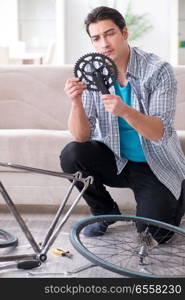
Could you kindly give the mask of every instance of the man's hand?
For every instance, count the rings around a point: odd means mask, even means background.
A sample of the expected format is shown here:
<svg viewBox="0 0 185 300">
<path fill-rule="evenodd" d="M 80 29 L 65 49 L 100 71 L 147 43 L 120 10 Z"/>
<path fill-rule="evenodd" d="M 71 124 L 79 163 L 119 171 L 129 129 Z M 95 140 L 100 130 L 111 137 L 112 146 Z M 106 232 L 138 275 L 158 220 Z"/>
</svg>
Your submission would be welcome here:
<svg viewBox="0 0 185 300">
<path fill-rule="evenodd" d="M 78 102 L 82 100 L 82 94 L 85 89 L 86 89 L 86 85 L 77 78 L 71 78 L 67 80 L 65 84 L 64 90 L 67 96 L 74 102 Z"/>
<path fill-rule="evenodd" d="M 89 121 L 84 109 L 82 101 L 82 94 L 85 89 L 86 89 L 86 85 L 77 78 L 71 78 L 66 81 L 64 89 L 65 92 L 68 97 L 72 102 L 70 113 L 68 121 L 68 127 L 73 136 L 76 141 L 80 142 L 84 142 L 89 140 L 91 130 Z"/>
<path fill-rule="evenodd" d="M 129 105 L 125 104 L 119 96 L 111 94 L 106 94 L 102 96 L 104 106 L 106 111 L 111 113 L 112 114 L 116 116 L 122 117 L 124 114 L 125 110 L 128 106 Z"/>
</svg>

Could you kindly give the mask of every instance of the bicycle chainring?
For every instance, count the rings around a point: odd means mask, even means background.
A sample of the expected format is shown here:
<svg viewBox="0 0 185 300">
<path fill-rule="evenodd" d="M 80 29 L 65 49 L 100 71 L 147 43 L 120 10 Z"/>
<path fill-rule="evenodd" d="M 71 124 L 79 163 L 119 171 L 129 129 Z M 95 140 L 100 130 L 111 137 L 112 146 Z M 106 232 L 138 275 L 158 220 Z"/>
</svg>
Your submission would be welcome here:
<svg viewBox="0 0 185 300">
<path fill-rule="evenodd" d="M 102 84 L 104 85 L 107 90 L 112 86 L 113 86 L 118 76 L 118 71 L 116 66 L 113 60 L 107 56 L 104 55 L 99 53 L 90 53 L 81 57 L 76 63 L 74 67 L 74 73 L 75 77 L 77 77 L 86 84 L 88 90 L 97 91 L 101 91 Z M 101 84 L 99 84 L 100 82 L 101 80 Z"/>
</svg>

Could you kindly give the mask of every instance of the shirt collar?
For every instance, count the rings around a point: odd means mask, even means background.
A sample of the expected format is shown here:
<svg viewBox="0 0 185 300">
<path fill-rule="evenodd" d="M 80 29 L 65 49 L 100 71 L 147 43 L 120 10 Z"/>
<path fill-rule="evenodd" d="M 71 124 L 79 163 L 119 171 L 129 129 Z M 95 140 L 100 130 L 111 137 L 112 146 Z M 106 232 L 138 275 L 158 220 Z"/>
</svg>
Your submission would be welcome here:
<svg viewBox="0 0 185 300">
<path fill-rule="evenodd" d="M 129 76 L 137 78 L 139 77 L 139 72 L 138 72 L 140 69 L 138 65 L 138 61 L 137 60 L 135 51 L 133 47 L 129 47 L 130 51 L 130 55 L 127 67 L 126 75 L 127 79 Z"/>
</svg>

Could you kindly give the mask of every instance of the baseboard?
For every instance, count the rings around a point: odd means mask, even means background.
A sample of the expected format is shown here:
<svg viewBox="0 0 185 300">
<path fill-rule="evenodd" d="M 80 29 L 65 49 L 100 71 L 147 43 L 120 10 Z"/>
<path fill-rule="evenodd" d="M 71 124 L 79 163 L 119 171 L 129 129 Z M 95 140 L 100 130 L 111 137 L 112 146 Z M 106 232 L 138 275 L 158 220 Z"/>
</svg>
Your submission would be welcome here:
<svg viewBox="0 0 185 300">
<path fill-rule="evenodd" d="M 52 205 L 32 204 L 18 204 L 17 203 L 16 208 L 20 213 L 29 214 L 55 214 L 59 207 L 59 205 Z M 79 205 L 79 204 L 74 208 L 73 213 L 78 214 L 91 215 L 91 213 L 89 207 L 86 205 Z M 135 214 L 135 209 L 131 208 L 124 208 L 120 207 L 122 213 L 127 214 Z M 0 213 L 10 213 L 10 211 L 6 204 L 0 204 Z M 66 205 L 66 206 L 63 212 L 64 214 L 70 207 L 70 205 Z"/>
</svg>

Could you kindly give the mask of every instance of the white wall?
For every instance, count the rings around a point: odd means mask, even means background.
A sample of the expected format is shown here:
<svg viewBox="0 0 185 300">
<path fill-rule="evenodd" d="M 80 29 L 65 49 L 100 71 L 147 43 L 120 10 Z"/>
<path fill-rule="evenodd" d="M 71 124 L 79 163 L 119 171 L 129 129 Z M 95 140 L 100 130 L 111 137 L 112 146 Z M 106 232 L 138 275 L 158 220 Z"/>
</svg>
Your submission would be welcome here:
<svg viewBox="0 0 185 300">
<path fill-rule="evenodd" d="M 147 13 L 147 17 L 150 18 L 153 28 L 150 32 L 146 33 L 142 38 L 134 43 L 136 45 L 147 51 L 156 53 L 158 55 L 162 58 L 174 64 L 178 63 L 177 62 L 178 38 L 178 0 L 157 0 L 153 1 L 143 0 L 132 0 L 133 11 L 137 14 L 143 14 Z M 116 1 L 119 3 L 123 3 L 123 1 Z M 122 4 L 119 4 L 120 11 Z"/>
<path fill-rule="evenodd" d="M 17 15 L 17 0 L 0 0 L 0 44 L 6 43 L 9 44 L 9 42 L 16 41 L 18 37 Z"/>
<path fill-rule="evenodd" d="M 185 0 L 179 0 L 179 41 L 185 41 Z M 179 50 L 179 64 L 185 64 L 185 47 L 180 47 Z"/>
<path fill-rule="evenodd" d="M 39 52 L 45 52 L 50 42 L 56 39 L 56 0 L 18 0 L 18 13 L 19 35 L 19 39 L 26 41 L 26 47 L 28 52 L 34 51 Z"/>
<path fill-rule="evenodd" d="M 66 21 L 65 26 L 66 26 L 65 31 L 65 47 L 66 51 L 65 62 L 68 63 L 73 63 L 82 55 L 93 51 L 93 49 L 91 45 L 91 43 L 85 31 L 83 23 L 85 17 L 87 13 L 90 9 L 91 3 L 93 1 L 83 0 L 67 0 L 66 3 L 66 12 L 65 17 Z M 96 1 L 94 0 L 94 2 L 98 2 Z"/>
<path fill-rule="evenodd" d="M 60 65 L 65 63 L 66 51 L 66 35 L 65 26 L 66 18 L 65 13 L 66 9 L 66 5 L 65 1 L 57 0 L 56 1 L 56 41 L 55 64 L 59 64 Z"/>
<path fill-rule="evenodd" d="M 134 44 L 147 51 L 156 53 L 157 55 L 173 64 L 177 64 L 178 23 L 178 0 L 157 0 L 153 1 L 145 0 L 132 0 L 133 11 L 138 14 L 148 13 L 154 27 L 151 32 L 148 33 L 141 39 Z M 123 15 L 127 6 L 128 0 L 107 1 L 87 0 L 66 0 L 66 52 L 65 63 L 74 63 L 80 56 L 94 50 L 93 49 L 89 39 L 84 29 L 83 22 L 87 14 L 92 8 L 103 4 L 111 6 L 114 5 Z"/>
<path fill-rule="evenodd" d="M 46 48 L 49 40 L 54 39 L 57 35 L 57 56 L 56 60 L 58 64 L 66 63 L 73 64 L 81 55 L 94 51 L 89 38 L 85 31 L 84 24 L 84 19 L 89 11 L 96 6 L 105 5 L 117 8 L 124 15 L 127 5 L 129 0 L 39 0 L 0 0 L 0 42 L 5 41 L 15 41 L 19 38 L 26 40 L 29 50 L 33 48 L 42 50 Z M 147 34 L 141 39 L 134 44 L 149 52 L 154 52 L 164 59 L 167 60 L 173 64 L 177 64 L 178 58 L 178 4 L 179 0 L 132 0 L 133 11 L 138 14 L 148 13 L 154 27 L 152 31 Z M 17 1 L 19 4 L 19 18 L 17 23 Z M 58 9 L 55 21 L 55 1 Z M 20 28 L 20 35 L 18 38 L 18 21 Z M 55 27 L 57 27 L 57 33 Z"/>
</svg>

